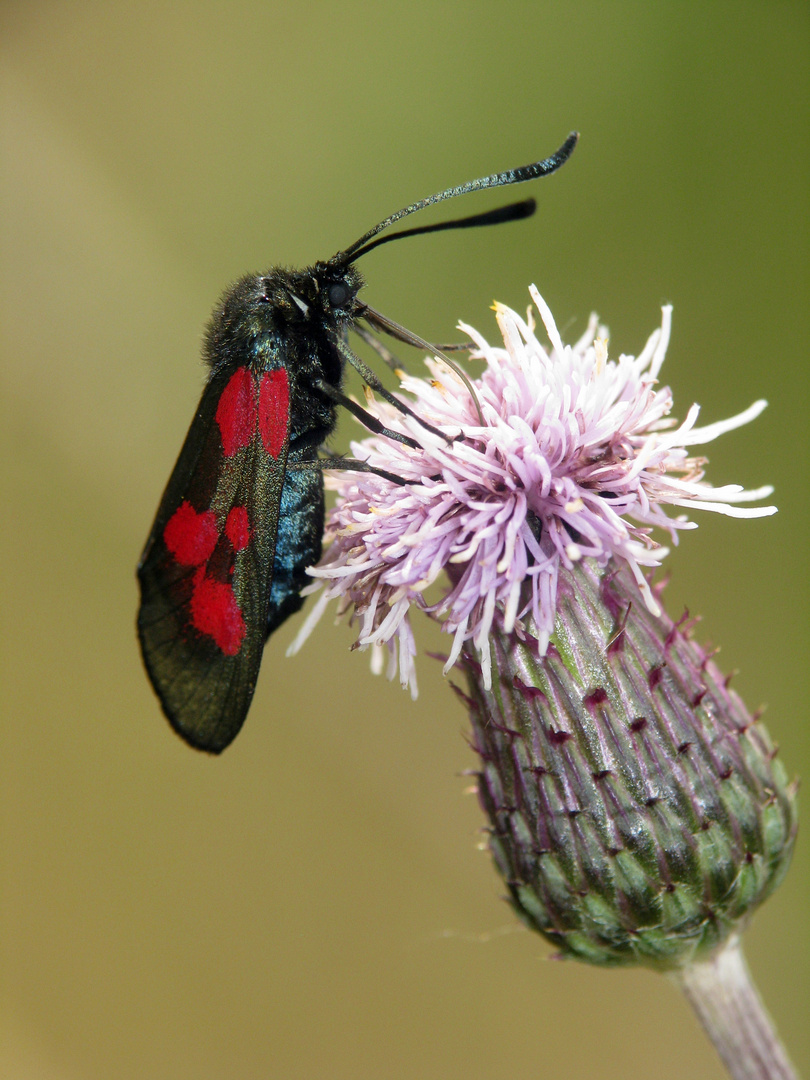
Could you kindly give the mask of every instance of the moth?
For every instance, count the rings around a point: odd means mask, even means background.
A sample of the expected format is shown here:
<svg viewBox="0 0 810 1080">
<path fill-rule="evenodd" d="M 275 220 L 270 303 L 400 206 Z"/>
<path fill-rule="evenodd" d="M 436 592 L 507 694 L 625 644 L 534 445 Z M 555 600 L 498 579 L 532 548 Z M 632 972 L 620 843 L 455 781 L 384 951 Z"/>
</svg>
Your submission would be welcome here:
<svg viewBox="0 0 810 1080">
<path fill-rule="evenodd" d="M 162 498 L 137 569 L 141 598 L 137 629 L 146 669 L 170 724 L 192 747 L 217 754 L 230 744 L 242 726 L 252 700 L 266 638 L 302 605 L 301 589 L 309 582 L 305 570 L 320 559 L 324 516 L 323 468 L 364 469 L 363 463 L 321 455 L 321 449 L 336 427 L 338 406 L 347 407 L 374 432 L 408 443 L 407 437 L 386 428 L 342 392 L 345 365 L 354 367 L 370 387 L 401 411 L 409 412 L 350 347 L 347 334 L 355 331 L 385 358 L 391 356 L 374 335 L 383 333 L 430 350 L 434 347 L 372 309 L 359 296 L 364 284 L 355 262 L 380 244 L 409 235 L 500 223 L 529 216 L 537 206 L 532 198 L 469 217 L 386 233 L 394 223 L 431 205 L 475 191 L 528 181 L 555 172 L 571 155 L 579 137 L 574 132 L 552 156 L 529 165 L 477 179 L 415 202 L 384 219 L 333 258 L 301 270 L 278 268 L 241 278 L 222 295 L 207 328 L 203 352 L 209 373 L 200 403 Z"/>
</svg>

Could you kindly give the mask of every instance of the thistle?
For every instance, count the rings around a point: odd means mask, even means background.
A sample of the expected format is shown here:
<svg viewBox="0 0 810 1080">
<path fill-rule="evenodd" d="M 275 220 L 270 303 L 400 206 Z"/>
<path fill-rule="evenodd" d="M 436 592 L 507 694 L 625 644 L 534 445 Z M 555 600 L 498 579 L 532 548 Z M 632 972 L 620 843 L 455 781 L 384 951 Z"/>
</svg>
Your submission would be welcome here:
<svg viewBox="0 0 810 1080">
<path fill-rule="evenodd" d="M 412 406 L 433 430 L 369 396 L 368 407 L 389 427 L 409 436 L 417 447 L 374 437 L 352 447 L 356 456 L 404 481 L 400 486 L 375 473 L 340 473 L 331 483 L 339 495 L 327 529 L 327 555 L 312 572 L 320 597 L 294 647 L 298 646 L 333 598 L 358 626 L 358 647 L 371 648 L 377 670 L 388 650 L 388 669 L 416 694 L 415 647 L 410 619 L 414 608 L 437 620 L 452 637 L 445 668 L 464 672 L 473 746 L 479 756 L 478 791 L 489 825 L 490 848 L 518 915 L 567 956 L 603 965 L 640 964 L 672 974 L 681 982 L 735 1077 L 793 1075 L 747 975 L 738 946 L 740 931 L 786 872 L 796 829 L 795 795 L 762 724 L 750 714 L 694 636 L 689 614 L 673 623 L 649 577 L 669 552 L 656 537 L 697 527 L 687 513 L 700 509 L 742 518 L 770 515 L 776 507 L 749 505 L 771 495 L 771 488 L 714 487 L 704 480 L 705 460 L 689 450 L 756 418 L 764 401 L 727 420 L 698 428 L 696 405 L 679 425 L 671 416 L 672 394 L 657 382 L 670 335 L 671 308 L 638 357 L 608 358 L 606 335 L 594 315 L 578 343 L 565 347 L 548 308 L 535 288 L 530 289 L 551 347 L 538 341 L 531 309 L 525 320 L 503 305 L 494 306 L 504 345 L 495 347 L 462 323 L 486 369 L 470 388 L 442 360 L 428 360 L 431 379 L 402 378 Z"/>
</svg>

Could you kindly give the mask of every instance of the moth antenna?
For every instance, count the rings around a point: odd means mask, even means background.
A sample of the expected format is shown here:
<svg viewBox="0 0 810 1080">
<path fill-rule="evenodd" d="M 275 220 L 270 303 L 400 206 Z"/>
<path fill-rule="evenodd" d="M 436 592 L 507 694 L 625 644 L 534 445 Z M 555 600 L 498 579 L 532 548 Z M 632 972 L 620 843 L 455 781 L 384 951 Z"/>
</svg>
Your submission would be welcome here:
<svg viewBox="0 0 810 1080">
<path fill-rule="evenodd" d="M 364 245 L 360 250 L 355 252 L 352 262 L 382 244 L 404 237 L 457 229 L 494 225 L 512 221 L 522 220 L 532 216 L 536 210 L 537 204 L 534 197 L 502 206 L 493 210 L 457 219 L 453 219 L 424 226 L 417 226 L 381 236 Z"/>
<path fill-rule="evenodd" d="M 569 158 L 577 143 L 579 136 L 578 132 L 572 132 L 558 150 L 548 158 L 520 167 L 480 178 L 442 191 L 407 206 L 381 221 L 346 249 L 336 255 L 332 261 L 339 264 L 345 264 L 353 261 L 377 245 L 368 242 L 401 219 L 436 203 L 475 191 L 529 181 L 554 172 Z M 498 210 L 484 215 L 476 215 L 473 219 L 444 224 L 446 228 L 468 227 L 474 224 L 494 224 L 509 217 L 493 220 L 474 220 L 498 215 Z M 422 230 L 406 230 L 402 235 L 412 235 L 419 231 L 439 231 L 427 228 Z"/>
</svg>

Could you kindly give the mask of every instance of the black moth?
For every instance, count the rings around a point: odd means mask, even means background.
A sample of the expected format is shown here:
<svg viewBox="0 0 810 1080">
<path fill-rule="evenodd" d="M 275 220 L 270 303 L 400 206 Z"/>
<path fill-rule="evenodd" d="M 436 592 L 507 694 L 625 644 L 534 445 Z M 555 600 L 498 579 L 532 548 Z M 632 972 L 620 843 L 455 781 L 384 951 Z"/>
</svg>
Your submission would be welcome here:
<svg viewBox="0 0 810 1080">
<path fill-rule="evenodd" d="M 278 268 L 237 281 L 221 298 L 208 328 L 203 352 L 211 375 L 162 499 L 138 567 L 141 596 L 138 630 L 146 668 L 164 711 L 175 730 L 194 747 L 217 754 L 230 744 L 241 728 L 252 699 L 266 637 L 302 605 L 301 590 L 307 582 L 306 568 L 319 561 L 324 518 L 323 468 L 364 468 L 359 462 L 319 457 L 319 450 L 337 426 L 337 405 L 348 407 L 372 430 L 405 442 L 341 393 L 345 363 L 353 365 L 370 386 L 404 412 L 408 408 L 392 397 L 346 343 L 349 329 L 373 344 L 367 326 L 428 349 L 432 346 L 387 320 L 357 298 L 364 281 L 354 265 L 357 259 L 381 243 L 407 235 L 497 223 L 530 215 L 535 209 L 534 200 L 514 203 L 490 212 L 373 238 L 400 219 L 437 202 L 477 190 L 528 181 L 555 171 L 571 154 L 578 138 L 574 132 L 553 156 L 527 166 L 478 179 L 421 200 L 393 214 L 329 260 L 298 272 Z"/>
</svg>

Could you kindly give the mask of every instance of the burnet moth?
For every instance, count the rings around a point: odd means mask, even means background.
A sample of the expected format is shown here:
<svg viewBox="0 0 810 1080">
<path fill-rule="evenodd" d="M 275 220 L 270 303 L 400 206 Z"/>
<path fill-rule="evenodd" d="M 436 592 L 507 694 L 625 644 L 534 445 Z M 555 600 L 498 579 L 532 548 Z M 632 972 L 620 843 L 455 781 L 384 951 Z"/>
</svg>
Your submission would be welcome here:
<svg viewBox="0 0 810 1080">
<path fill-rule="evenodd" d="M 348 331 L 354 331 L 387 359 L 391 356 L 367 328 L 430 350 L 436 348 L 377 313 L 357 297 L 364 282 L 354 263 L 377 245 L 408 235 L 491 224 L 530 216 L 536 207 L 533 198 L 473 216 L 378 236 L 394 223 L 430 205 L 474 191 L 528 181 L 556 171 L 572 153 L 578 137 L 574 132 L 551 158 L 444 190 L 392 214 L 330 260 L 299 271 L 280 268 L 241 279 L 225 292 L 213 314 L 205 337 L 204 358 L 210 369 L 206 387 L 162 499 L 138 567 L 141 596 L 138 630 L 146 668 L 170 724 L 192 747 L 219 754 L 239 733 L 252 700 L 266 637 L 303 604 L 300 592 L 308 580 L 306 569 L 320 559 L 324 514 L 323 468 L 363 469 L 363 464 L 343 458 L 322 458 L 318 452 L 336 428 L 338 404 L 348 408 L 375 432 L 409 443 L 405 436 L 389 431 L 341 392 L 345 365 L 352 364 L 369 386 L 402 411 L 407 412 L 348 345 Z"/>
</svg>

